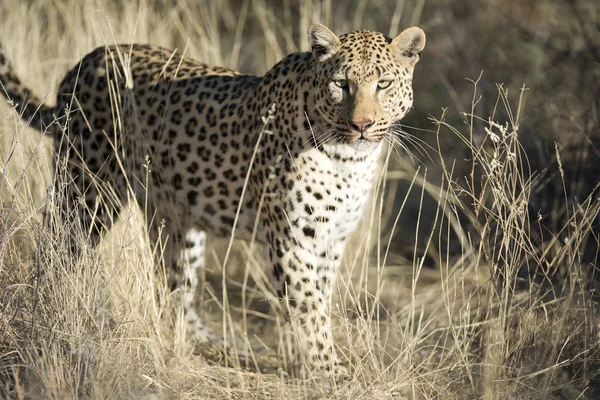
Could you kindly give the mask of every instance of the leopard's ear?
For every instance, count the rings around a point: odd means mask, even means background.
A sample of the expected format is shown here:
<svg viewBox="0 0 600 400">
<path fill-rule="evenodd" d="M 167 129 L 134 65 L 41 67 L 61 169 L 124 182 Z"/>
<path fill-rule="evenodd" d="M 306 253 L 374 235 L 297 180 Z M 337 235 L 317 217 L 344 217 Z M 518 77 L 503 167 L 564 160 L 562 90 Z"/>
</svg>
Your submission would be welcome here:
<svg viewBox="0 0 600 400">
<path fill-rule="evenodd" d="M 419 59 L 419 56 L 425 46 L 426 38 L 424 31 L 417 27 L 412 27 L 404 30 L 392 40 L 392 44 L 396 49 L 397 54 L 412 65 L 416 64 Z"/>
<path fill-rule="evenodd" d="M 340 45 L 340 40 L 334 33 L 322 24 L 312 24 L 308 30 L 309 42 L 312 48 L 313 55 L 317 62 L 323 62 L 336 54 Z"/>
</svg>

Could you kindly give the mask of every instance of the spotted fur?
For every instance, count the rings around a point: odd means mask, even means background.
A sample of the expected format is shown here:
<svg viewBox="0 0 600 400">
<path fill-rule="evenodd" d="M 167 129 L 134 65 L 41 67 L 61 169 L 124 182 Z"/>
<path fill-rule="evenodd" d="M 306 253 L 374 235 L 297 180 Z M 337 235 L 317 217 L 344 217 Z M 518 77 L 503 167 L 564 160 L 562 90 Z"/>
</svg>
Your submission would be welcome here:
<svg viewBox="0 0 600 400">
<path fill-rule="evenodd" d="M 323 25 L 313 25 L 308 32 L 313 52 L 289 54 L 262 77 L 246 75 L 183 58 L 179 52 L 148 45 L 123 45 L 98 48 L 81 60 L 63 79 L 54 108 L 45 105 L 23 86 L 0 53 L 0 79 L 9 95 L 30 124 L 54 135 L 57 161 L 65 160 L 72 182 L 63 188 L 65 215 L 82 224 L 95 243 L 128 198 L 128 187 L 144 209 L 153 210 L 147 215 L 148 223 L 156 228 L 161 220 L 170 238 L 175 269 L 175 283 L 182 287 L 188 325 L 203 340 L 212 337 L 197 316 L 193 299 L 198 281 L 196 270 L 203 266 L 205 234 L 229 235 L 235 227 L 236 238 L 249 239 L 258 220 L 257 240 L 267 246 L 276 295 L 283 300 L 298 337 L 299 348 L 310 373 L 347 373 L 334 347 L 330 315 L 332 291 L 336 271 L 348 239 L 363 214 L 381 152 L 381 143 L 390 135 L 391 126 L 402 118 L 412 106 L 412 73 L 426 39 L 420 28 L 409 28 L 393 39 L 377 32 L 359 31 L 338 37 Z M 80 198 L 88 208 L 79 206 Z"/>
</svg>

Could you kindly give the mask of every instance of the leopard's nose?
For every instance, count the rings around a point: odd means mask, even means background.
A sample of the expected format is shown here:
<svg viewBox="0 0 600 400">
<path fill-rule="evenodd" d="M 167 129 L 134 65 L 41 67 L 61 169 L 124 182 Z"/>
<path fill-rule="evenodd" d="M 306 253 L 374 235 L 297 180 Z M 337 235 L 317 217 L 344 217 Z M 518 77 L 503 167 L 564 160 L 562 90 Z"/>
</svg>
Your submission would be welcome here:
<svg viewBox="0 0 600 400">
<path fill-rule="evenodd" d="M 350 124 L 351 128 L 356 131 L 363 133 L 364 132 L 374 124 L 374 120 L 363 119 L 361 120 L 353 120 Z"/>
</svg>

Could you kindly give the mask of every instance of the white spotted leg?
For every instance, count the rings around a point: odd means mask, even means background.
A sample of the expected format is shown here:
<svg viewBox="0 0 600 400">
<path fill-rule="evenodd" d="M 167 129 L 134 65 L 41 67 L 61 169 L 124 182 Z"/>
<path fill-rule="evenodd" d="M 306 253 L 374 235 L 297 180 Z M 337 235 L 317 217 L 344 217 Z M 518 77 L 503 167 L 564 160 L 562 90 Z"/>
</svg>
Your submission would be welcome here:
<svg viewBox="0 0 600 400">
<path fill-rule="evenodd" d="M 274 250 L 270 252 L 273 265 L 273 283 L 278 295 L 286 304 L 289 317 L 295 329 L 301 354 L 304 359 L 307 369 L 303 366 L 303 370 L 313 377 L 322 377 L 326 376 L 343 377 L 349 373 L 336 353 L 332 331 L 331 316 L 331 295 L 335 277 L 335 263 L 325 260 L 299 245 L 292 239 L 285 240 L 275 239 L 273 243 Z"/>
<path fill-rule="evenodd" d="M 186 327 L 186 336 L 190 338 L 204 342 L 211 341 L 215 341 L 220 339 L 212 330 L 203 323 L 196 309 L 197 290 L 200 278 L 200 273 L 205 265 L 206 239 L 206 232 L 192 228 L 186 231 L 181 244 L 181 249 L 178 256 L 175 277 L 175 283 L 180 290 Z"/>
</svg>

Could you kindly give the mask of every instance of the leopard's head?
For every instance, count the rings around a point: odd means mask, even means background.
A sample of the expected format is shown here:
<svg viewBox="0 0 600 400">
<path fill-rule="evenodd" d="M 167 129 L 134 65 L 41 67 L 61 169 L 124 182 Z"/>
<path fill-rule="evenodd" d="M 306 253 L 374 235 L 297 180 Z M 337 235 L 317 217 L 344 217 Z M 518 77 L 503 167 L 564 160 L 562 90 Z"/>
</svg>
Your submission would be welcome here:
<svg viewBox="0 0 600 400">
<path fill-rule="evenodd" d="M 316 68 L 316 84 L 314 88 L 314 100 L 317 117 L 337 132 L 328 139 L 330 143 L 345 144 L 357 150 L 365 151 L 377 147 L 390 133 L 393 124 L 399 121 L 410 109 L 413 103 L 412 80 L 414 68 L 425 45 L 426 40 L 424 32 L 418 27 L 408 28 L 392 39 L 380 33 L 369 31 L 357 31 L 338 37 L 326 27 L 320 24 L 311 25 L 308 33 Z"/>
</svg>

